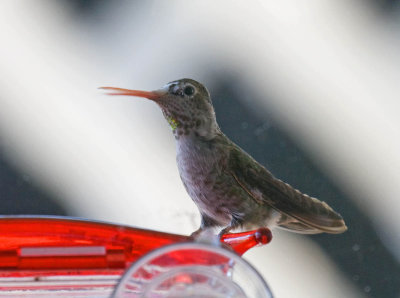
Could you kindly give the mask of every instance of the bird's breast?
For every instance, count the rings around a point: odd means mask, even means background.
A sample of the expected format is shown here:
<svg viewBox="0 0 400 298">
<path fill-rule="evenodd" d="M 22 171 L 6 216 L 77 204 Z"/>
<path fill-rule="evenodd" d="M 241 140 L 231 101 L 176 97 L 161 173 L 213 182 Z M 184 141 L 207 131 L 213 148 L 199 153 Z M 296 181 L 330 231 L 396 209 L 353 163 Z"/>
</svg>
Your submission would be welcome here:
<svg viewBox="0 0 400 298">
<path fill-rule="evenodd" d="M 177 143 L 177 163 L 181 178 L 191 198 L 198 204 L 207 204 L 214 199 L 215 193 L 215 185 L 224 173 L 223 173 L 226 162 L 226 158 L 223 153 L 223 150 L 210 141 L 204 142 L 189 140 L 183 141 Z"/>
</svg>

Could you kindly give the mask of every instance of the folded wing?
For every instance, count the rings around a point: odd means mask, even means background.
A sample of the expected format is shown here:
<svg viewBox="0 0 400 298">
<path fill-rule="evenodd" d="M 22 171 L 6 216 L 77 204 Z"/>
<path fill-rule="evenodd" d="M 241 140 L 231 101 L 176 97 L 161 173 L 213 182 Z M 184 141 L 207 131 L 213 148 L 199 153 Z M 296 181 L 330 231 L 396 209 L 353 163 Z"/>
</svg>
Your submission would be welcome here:
<svg viewBox="0 0 400 298">
<path fill-rule="evenodd" d="M 336 212 L 326 203 L 302 193 L 288 184 L 276 178 L 253 158 L 238 147 L 232 146 L 230 153 L 228 170 L 230 169 L 238 184 L 243 188 L 255 199 L 273 208 L 282 214 L 282 221 L 277 223 L 283 228 L 302 233 L 316 233 L 323 232 L 336 234 L 348 230 L 342 217 Z"/>
</svg>

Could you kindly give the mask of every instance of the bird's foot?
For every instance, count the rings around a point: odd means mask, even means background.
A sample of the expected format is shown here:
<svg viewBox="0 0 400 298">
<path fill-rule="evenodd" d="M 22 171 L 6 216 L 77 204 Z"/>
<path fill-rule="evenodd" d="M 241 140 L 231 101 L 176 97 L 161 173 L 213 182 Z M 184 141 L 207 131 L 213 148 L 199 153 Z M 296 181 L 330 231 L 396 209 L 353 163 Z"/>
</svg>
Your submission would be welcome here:
<svg viewBox="0 0 400 298">
<path fill-rule="evenodd" d="M 231 228 L 233 227 L 229 226 L 227 227 L 226 227 L 219 232 L 218 237 L 220 240 L 222 237 L 222 236 L 228 233 L 229 233 L 229 231 L 233 229 Z"/>
<path fill-rule="evenodd" d="M 192 233 L 190 237 L 196 242 L 205 243 L 213 245 L 220 246 L 220 237 L 217 237 L 211 228 L 200 228 L 199 229 Z"/>
<path fill-rule="evenodd" d="M 206 230 L 204 229 L 200 227 L 200 228 L 193 232 L 190 236 L 191 238 L 196 239 Z"/>
</svg>

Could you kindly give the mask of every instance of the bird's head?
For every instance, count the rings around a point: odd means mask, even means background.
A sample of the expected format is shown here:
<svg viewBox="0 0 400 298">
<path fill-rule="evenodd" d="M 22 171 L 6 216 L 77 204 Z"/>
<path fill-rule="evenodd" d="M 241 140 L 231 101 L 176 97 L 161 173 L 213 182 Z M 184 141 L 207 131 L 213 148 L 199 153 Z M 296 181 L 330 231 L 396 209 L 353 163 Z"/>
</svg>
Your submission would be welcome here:
<svg viewBox="0 0 400 298">
<path fill-rule="evenodd" d="M 157 103 L 161 108 L 165 117 L 170 125 L 177 140 L 182 136 L 187 136 L 191 135 L 203 137 L 207 139 L 212 139 L 219 130 L 216 119 L 209 92 L 201 83 L 191 79 L 180 79 L 166 84 L 163 88 L 153 91 L 146 91 L 134 90 L 111 87 L 100 87 L 103 89 L 114 91 L 109 95 L 124 95 L 142 97 L 147 98 Z"/>
</svg>

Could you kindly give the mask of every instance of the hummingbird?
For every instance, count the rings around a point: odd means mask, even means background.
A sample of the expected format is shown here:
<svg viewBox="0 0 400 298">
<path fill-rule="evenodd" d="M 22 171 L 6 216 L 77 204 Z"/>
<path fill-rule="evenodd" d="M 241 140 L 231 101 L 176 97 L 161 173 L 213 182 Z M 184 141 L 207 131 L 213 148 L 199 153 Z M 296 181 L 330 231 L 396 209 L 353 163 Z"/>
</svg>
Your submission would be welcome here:
<svg viewBox="0 0 400 298">
<path fill-rule="evenodd" d="M 262 165 L 227 137 L 221 130 L 217 122 L 210 94 L 204 85 L 192 79 L 186 78 L 170 82 L 160 89 L 153 91 L 144 91 L 110 87 L 100 87 L 109 91 L 108 95 L 122 95 L 146 98 L 155 102 L 161 109 L 164 116 L 171 128 L 176 141 L 176 160 L 181 179 L 189 195 L 197 206 L 201 215 L 201 223 L 199 229 L 192 233 L 193 238 L 210 229 L 220 229 L 219 236 L 238 229 L 245 230 L 263 227 L 271 228 L 276 227 L 303 234 L 329 233 L 334 234 L 345 232 L 347 228 L 341 215 L 336 212 L 326 203 L 303 193 L 275 177 Z"/>
</svg>

